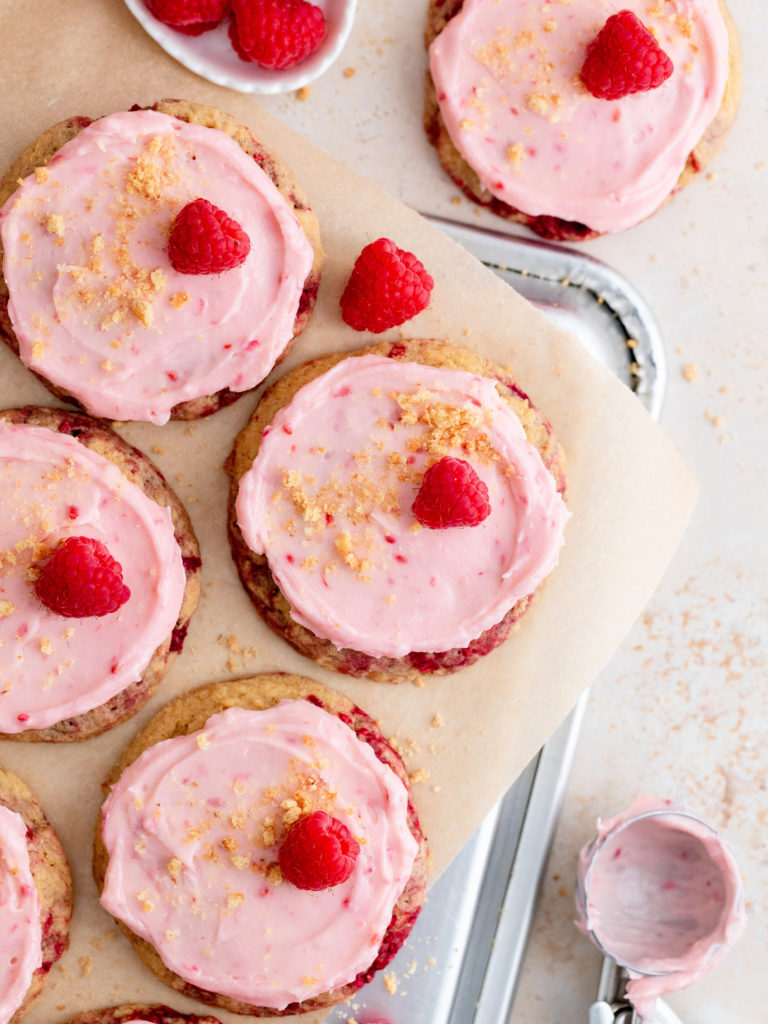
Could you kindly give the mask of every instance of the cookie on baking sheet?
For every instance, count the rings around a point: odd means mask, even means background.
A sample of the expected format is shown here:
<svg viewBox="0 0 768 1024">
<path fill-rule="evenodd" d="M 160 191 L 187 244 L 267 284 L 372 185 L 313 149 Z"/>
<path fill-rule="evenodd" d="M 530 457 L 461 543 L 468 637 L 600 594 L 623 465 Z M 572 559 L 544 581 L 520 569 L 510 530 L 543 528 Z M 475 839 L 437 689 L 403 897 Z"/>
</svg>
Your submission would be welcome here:
<svg viewBox="0 0 768 1024">
<path fill-rule="evenodd" d="M 65 1022 L 65 1024 L 222 1024 L 216 1017 L 181 1013 L 170 1007 L 163 1005 L 148 1005 L 136 1003 L 128 1003 L 115 1006 L 83 1012 Z"/>
<path fill-rule="evenodd" d="M 513 381 L 510 371 L 458 346 L 429 340 L 378 344 L 349 354 L 331 354 L 296 368 L 265 392 L 248 425 L 238 436 L 226 466 L 231 478 L 228 529 L 233 556 L 246 592 L 267 624 L 295 648 L 327 669 L 398 683 L 425 673 L 443 674 L 473 663 L 505 640 L 558 558 L 566 518 L 564 455 L 551 430 Z M 458 502 L 458 520 L 432 521 L 424 500 L 437 490 L 438 504 Z M 447 470 L 449 478 L 436 487 L 435 478 Z M 465 479 L 456 483 L 449 475 L 453 469 Z"/>
<path fill-rule="evenodd" d="M 90 414 L 117 420 L 193 419 L 213 413 L 262 381 L 286 352 L 312 315 L 323 259 L 317 220 L 291 171 L 243 126 L 217 109 L 183 101 L 162 100 L 150 108 L 110 114 L 95 121 L 77 116 L 50 128 L 19 157 L 0 184 L 0 232 L 3 248 L 3 276 L 0 280 L 0 335 L 56 396 L 76 402 Z M 228 244 L 197 221 L 168 244 L 178 213 L 200 198 L 237 223 L 251 243 L 243 262 L 222 271 Z M 240 258 L 247 247 L 237 235 Z M 234 229 L 225 223 L 221 230 L 226 235 Z"/>
<path fill-rule="evenodd" d="M 0 769 L 0 932 L 4 956 L 0 960 L 0 1022 L 17 1024 L 44 987 L 50 969 L 67 949 L 72 908 L 72 887 L 70 871 L 58 838 L 36 798 L 19 778 L 10 772 Z"/>
<path fill-rule="evenodd" d="M 200 550 L 186 509 L 148 457 L 121 439 L 105 422 L 61 409 L 29 407 L 0 411 L 0 695 L 0 738 L 29 741 L 77 741 L 95 736 L 136 713 L 150 698 L 183 645 L 190 617 L 200 596 Z M 103 560 L 103 550 L 118 563 L 118 573 Z"/>
<path fill-rule="evenodd" d="M 692 180 L 718 152 L 735 117 L 741 93 L 741 60 L 737 32 L 723 0 L 667 0 L 653 5 L 634 0 L 615 6 L 633 12 L 674 64 L 670 77 L 657 87 L 611 99 L 597 98 L 585 86 L 580 73 L 589 48 L 612 13 L 601 0 L 542 5 L 531 0 L 505 0 L 489 4 L 474 0 L 430 0 L 425 37 L 430 56 L 426 79 L 425 128 L 446 172 L 469 198 L 508 219 L 522 223 L 546 238 L 573 241 L 627 228 L 652 214 L 672 194 Z M 613 71 L 630 66 L 630 61 L 612 52 Z"/>
<path fill-rule="evenodd" d="M 412 928 L 425 897 L 428 850 L 413 803 L 405 767 L 374 721 L 348 698 L 312 680 L 289 674 L 267 674 L 198 688 L 168 703 L 130 743 L 105 782 L 106 799 L 96 831 L 94 873 L 104 907 L 115 917 L 141 959 L 161 980 L 184 994 L 229 1011 L 256 1016 L 279 1016 L 322 1008 L 349 998 L 394 956 Z"/>
</svg>

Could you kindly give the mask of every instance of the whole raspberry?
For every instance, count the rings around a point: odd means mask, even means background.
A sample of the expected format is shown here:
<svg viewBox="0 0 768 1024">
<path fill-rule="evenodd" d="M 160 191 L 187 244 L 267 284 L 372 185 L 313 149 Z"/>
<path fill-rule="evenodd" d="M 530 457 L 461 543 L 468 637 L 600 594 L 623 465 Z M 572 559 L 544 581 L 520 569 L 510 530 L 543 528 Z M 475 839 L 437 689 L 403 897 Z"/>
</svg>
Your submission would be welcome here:
<svg viewBox="0 0 768 1024">
<path fill-rule="evenodd" d="M 72 536 L 60 542 L 43 568 L 35 584 L 35 591 L 40 601 L 53 612 L 68 617 L 104 616 L 117 610 L 130 598 L 130 590 L 123 582 L 121 564 L 114 559 L 101 541 L 82 536 Z"/>
<path fill-rule="evenodd" d="M 198 198 L 185 206 L 176 217 L 169 238 L 168 253 L 171 264 L 177 272 L 189 274 L 203 274 L 220 273 L 240 266 L 246 259 L 250 250 L 250 239 L 237 222 L 206 199 Z"/>
<path fill-rule="evenodd" d="M 487 518 L 491 511 L 487 486 L 479 477 L 471 465 L 464 460 L 452 457 L 444 457 L 425 471 L 421 485 L 412 506 L 413 515 L 423 526 L 433 529 L 442 529 L 458 526 L 475 526 Z"/>
<path fill-rule="evenodd" d="M 229 0 L 145 0 L 146 5 L 151 14 L 161 22 L 181 33 L 192 36 L 196 36 L 217 26 L 223 19 L 229 5 Z"/>
<path fill-rule="evenodd" d="M 586 57 L 581 70 L 582 81 L 590 93 L 597 98 L 612 100 L 637 92 L 648 91 L 658 87 L 671 75 L 674 69 L 671 59 L 660 47 L 650 32 L 632 11 L 625 9 L 610 17 L 592 42 L 588 45 Z"/>
<path fill-rule="evenodd" d="M 278 852 L 278 858 L 283 878 L 300 889 L 317 891 L 332 887 L 347 880 L 352 873 L 361 847 L 344 823 L 325 812 L 319 811 L 297 821 L 288 834 Z"/>
<path fill-rule="evenodd" d="M 304 0 L 233 0 L 229 33 L 234 49 L 242 60 L 253 62 L 269 70 L 284 70 L 302 61 L 317 49 L 325 36 L 326 28 L 324 14 L 319 7 Z"/>
<path fill-rule="evenodd" d="M 358 257 L 340 301 L 342 317 L 345 323 L 357 330 L 378 333 L 406 322 L 428 306 L 434 282 L 420 261 L 411 253 L 400 249 L 390 239 L 380 238 L 365 247 Z"/>
</svg>

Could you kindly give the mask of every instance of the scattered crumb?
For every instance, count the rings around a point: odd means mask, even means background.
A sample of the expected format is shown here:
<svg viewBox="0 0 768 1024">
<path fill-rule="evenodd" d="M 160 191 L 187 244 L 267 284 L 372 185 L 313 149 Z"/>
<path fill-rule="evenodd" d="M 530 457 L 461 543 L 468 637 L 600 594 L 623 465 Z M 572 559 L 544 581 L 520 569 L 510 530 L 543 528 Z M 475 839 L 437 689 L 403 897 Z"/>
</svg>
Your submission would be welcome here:
<svg viewBox="0 0 768 1024">
<path fill-rule="evenodd" d="M 296 91 L 296 98 L 301 101 L 304 101 L 308 99 L 311 93 L 311 89 L 307 86 L 303 86 Z"/>
<path fill-rule="evenodd" d="M 687 381 L 692 382 L 698 380 L 698 366 L 694 363 L 686 363 L 681 370 L 683 378 Z"/>
<path fill-rule="evenodd" d="M 356 72 L 356 69 L 352 67 L 346 67 L 343 72 L 343 76 L 346 78 L 350 78 L 354 76 Z"/>
<path fill-rule="evenodd" d="M 444 721 L 440 713 L 436 712 L 433 716 L 431 722 L 432 727 L 438 728 L 443 727 Z"/>
<path fill-rule="evenodd" d="M 80 977 L 85 978 L 89 976 L 93 968 L 93 962 L 91 956 L 81 956 L 78 961 L 80 969 Z"/>
<path fill-rule="evenodd" d="M 460 196 L 456 195 L 456 196 L 451 197 L 450 201 L 452 205 L 453 205 L 457 206 L 461 204 L 462 200 Z"/>
<path fill-rule="evenodd" d="M 430 777 L 430 772 L 425 769 L 418 769 L 410 773 L 409 777 L 411 782 L 415 784 L 421 783 L 427 781 Z"/>
<path fill-rule="evenodd" d="M 388 993 L 391 995 L 395 994 L 397 990 L 398 984 L 397 978 L 393 970 L 384 974 L 383 978 L 385 987 Z"/>
</svg>

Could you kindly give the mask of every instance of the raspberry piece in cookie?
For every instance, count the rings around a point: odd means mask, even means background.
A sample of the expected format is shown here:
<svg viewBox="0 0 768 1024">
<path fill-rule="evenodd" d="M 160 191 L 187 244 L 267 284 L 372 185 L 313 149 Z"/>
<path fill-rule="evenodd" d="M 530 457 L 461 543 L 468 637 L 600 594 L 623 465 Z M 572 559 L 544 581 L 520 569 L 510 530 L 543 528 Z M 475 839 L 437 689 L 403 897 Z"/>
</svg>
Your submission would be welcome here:
<svg viewBox="0 0 768 1024">
<path fill-rule="evenodd" d="M 434 281 L 414 254 L 400 249 L 390 239 L 380 238 L 364 248 L 357 259 L 340 302 L 343 321 L 356 330 L 379 333 L 408 321 L 428 306 Z"/>
<path fill-rule="evenodd" d="M 145 0 L 148 9 L 158 20 L 181 33 L 192 36 L 196 36 L 216 27 L 222 20 L 229 5 L 229 0 Z"/>
<path fill-rule="evenodd" d="M 242 60 L 254 62 L 270 70 L 284 70 L 304 60 L 318 48 L 326 32 L 325 18 L 321 9 L 305 0 L 233 0 L 230 36 L 234 48 Z"/>
<path fill-rule="evenodd" d="M 35 586 L 37 596 L 46 607 L 62 616 L 79 618 L 106 615 L 118 610 L 130 598 L 130 589 L 123 583 L 122 566 L 112 557 L 104 544 L 94 538 L 75 536 L 61 542 L 43 568 Z"/>
<path fill-rule="evenodd" d="M 633 12 L 625 9 L 610 17 L 587 49 L 587 55 L 581 71 L 582 81 L 591 94 L 597 98 L 615 100 L 634 93 L 647 91 L 657 88 L 672 75 L 674 68 L 670 58 L 658 44 L 653 36 Z"/>
<path fill-rule="evenodd" d="M 297 821 L 291 830 L 279 850 L 279 863 L 283 879 L 301 889 L 317 891 L 333 887 L 346 881 L 352 875 L 360 849 L 360 845 L 343 822 L 321 810 Z"/>
<path fill-rule="evenodd" d="M 480 478 L 470 464 L 461 459 L 445 456 L 426 471 L 412 508 L 413 514 L 421 525 L 433 529 L 442 529 L 459 526 L 476 526 L 487 518 L 491 511 L 487 485 Z"/>
<path fill-rule="evenodd" d="M 208 274 L 221 273 L 239 266 L 245 261 L 250 250 L 250 239 L 241 226 L 224 212 L 206 199 L 198 198 L 184 206 L 176 218 L 169 238 L 168 253 L 171 264 L 177 272 L 191 274 Z"/>
</svg>

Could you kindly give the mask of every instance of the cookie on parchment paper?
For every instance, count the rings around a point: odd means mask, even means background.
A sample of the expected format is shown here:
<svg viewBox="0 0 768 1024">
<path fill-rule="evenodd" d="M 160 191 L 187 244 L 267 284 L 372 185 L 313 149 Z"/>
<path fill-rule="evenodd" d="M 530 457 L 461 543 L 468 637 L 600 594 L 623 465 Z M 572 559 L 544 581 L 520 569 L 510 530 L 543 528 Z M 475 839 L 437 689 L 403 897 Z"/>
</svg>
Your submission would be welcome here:
<svg viewBox="0 0 768 1024">
<path fill-rule="evenodd" d="M 106 422 L 66 410 L 31 406 L 0 411 L 0 502 L 3 506 L 0 625 L 4 685 L 0 690 L 0 738 L 24 741 L 80 741 L 97 735 L 135 714 L 152 696 L 184 643 L 189 621 L 199 599 L 201 566 L 199 545 L 185 507 L 151 460 L 117 435 Z M 35 583 L 58 545 L 75 536 L 99 540 L 118 563 L 131 594 L 117 610 L 101 616 L 76 617 L 48 609 L 37 596 Z"/>
<path fill-rule="evenodd" d="M 103 785 L 107 797 L 95 835 L 94 873 L 104 907 L 114 915 L 140 958 L 163 982 L 186 995 L 228 1011 L 256 1016 L 280 1016 L 322 1008 L 348 999 L 394 956 L 413 926 L 425 898 L 428 852 L 402 761 L 370 717 L 345 696 L 307 678 L 285 674 L 263 675 L 200 687 L 168 703 L 130 743 Z M 305 890 L 281 875 L 280 849 L 293 828 L 319 811 L 347 827 L 359 847 L 351 876 Z M 164 827 L 147 832 L 140 804 L 149 790 Z M 207 911 L 200 915 L 200 893 L 205 893 Z M 195 928 L 184 923 L 193 914 Z M 183 773 L 172 767 L 183 760 Z M 218 931 L 220 917 L 228 926 Z"/>
<path fill-rule="evenodd" d="M 316 299 L 323 258 L 317 220 L 301 187 L 283 162 L 232 117 L 215 108 L 179 100 L 163 100 L 146 109 L 135 108 L 100 118 L 73 117 L 49 129 L 22 153 L 0 183 L 3 277 L 0 281 L 0 336 L 57 397 L 75 402 L 91 414 L 117 420 L 197 419 L 229 404 L 268 375 L 309 321 Z M 177 214 L 187 204 L 202 197 L 239 223 L 251 242 L 243 264 L 223 272 L 179 272 L 173 264 L 167 243 Z"/>
</svg>

